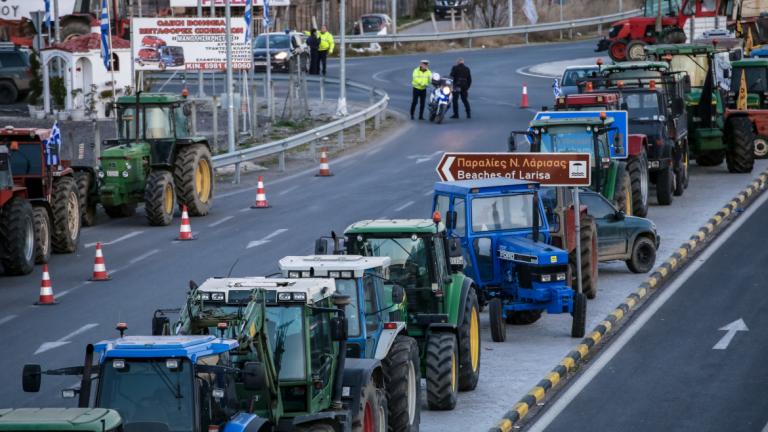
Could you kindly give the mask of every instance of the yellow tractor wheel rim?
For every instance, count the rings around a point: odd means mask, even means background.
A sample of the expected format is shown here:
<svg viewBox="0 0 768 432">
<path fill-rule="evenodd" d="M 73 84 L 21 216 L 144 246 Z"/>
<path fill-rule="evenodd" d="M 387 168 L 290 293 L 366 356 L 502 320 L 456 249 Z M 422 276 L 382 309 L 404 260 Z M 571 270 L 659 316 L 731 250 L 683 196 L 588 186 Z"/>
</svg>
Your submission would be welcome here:
<svg viewBox="0 0 768 432">
<path fill-rule="evenodd" d="M 173 212 L 174 199 L 173 192 L 173 186 L 169 183 L 164 186 L 163 205 L 164 211 L 167 215 Z"/>
<path fill-rule="evenodd" d="M 451 391 L 455 393 L 457 390 L 457 382 L 458 381 L 457 374 L 457 360 L 454 352 L 451 358 Z"/>
<path fill-rule="evenodd" d="M 209 201 L 211 189 L 211 174 L 209 165 L 207 159 L 200 159 L 195 174 L 195 181 L 196 191 L 200 201 L 204 203 Z"/>
<path fill-rule="evenodd" d="M 470 340 L 470 352 L 472 371 L 475 372 L 479 369 L 479 350 L 480 346 L 479 323 L 477 309 L 473 307 L 472 310 L 471 315 L 469 332 Z"/>
<path fill-rule="evenodd" d="M 632 215 L 632 199 L 631 182 L 627 180 L 625 187 L 625 195 L 626 209 L 625 213 L 628 215 Z"/>
</svg>

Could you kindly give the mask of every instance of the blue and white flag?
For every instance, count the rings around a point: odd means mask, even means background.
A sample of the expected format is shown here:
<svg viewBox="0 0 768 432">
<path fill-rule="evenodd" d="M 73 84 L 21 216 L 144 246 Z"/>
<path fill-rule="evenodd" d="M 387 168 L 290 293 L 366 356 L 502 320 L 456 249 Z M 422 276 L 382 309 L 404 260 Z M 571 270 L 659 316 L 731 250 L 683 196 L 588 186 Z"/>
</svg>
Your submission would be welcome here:
<svg viewBox="0 0 768 432">
<path fill-rule="evenodd" d="M 100 26 L 101 31 L 101 47 L 103 62 L 106 69 L 110 71 L 111 55 L 109 41 L 110 36 L 109 21 L 109 14 L 107 0 L 102 0 L 102 6 Z"/>
<path fill-rule="evenodd" d="M 554 81 L 553 85 L 552 85 L 554 97 L 558 97 L 562 95 L 562 92 L 559 84 L 559 80 L 556 78 L 555 77 Z"/>
<path fill-rule="evenodd" d="M 269 2 L 268 0 L 264 0 L 263 5 L 263 20 L 265 28 L 268 28 L 271 22 L 269 8 Z"/>
<path fill-rule="evenodd" d="M 45 143 L 46 157 L 46 164 L 49 166 L 55 166 L 59 165 L 60 161 L 59 154 L 60 156 L 61 142 L 61 135 L 59 127 L 58 122 L 55 122 L 51 130 L 51 135 Z"/>
<path fill-rule="evenodd" d="M 44 18 L 46 27 L 50 28 L 52 19 L 50 8 L 50 0 L 44 0 L 45 8 L 45 14 Z"/>
<path fill-rule="evenodd" d="M 252 10 L 252 0 L 246 0 L 244 16 L 246 26 L 245 39 L 246 44 L 250 41 L 251 35 Z"/>
</svg>

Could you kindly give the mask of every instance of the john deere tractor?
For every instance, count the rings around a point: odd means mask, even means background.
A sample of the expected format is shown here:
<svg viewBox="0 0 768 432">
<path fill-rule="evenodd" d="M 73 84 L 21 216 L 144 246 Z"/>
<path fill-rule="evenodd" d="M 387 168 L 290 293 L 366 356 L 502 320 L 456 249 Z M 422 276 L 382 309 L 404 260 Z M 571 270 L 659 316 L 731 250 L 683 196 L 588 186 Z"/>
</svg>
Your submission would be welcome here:
<svg viewBox="0 0 768 432">
<path fill-rule="evenodd" d="M 171 223 L 176 207 L 187 206 L 190 216 L 203 216 L 208 213 L 213 201 L 213 170 L 210 147 L 205 137 L 191 136 L 187 116 L 190 112 L 184 97 L 163 93 L 139 93 L 133 96 L 124 96 L 117 99 L 118 138 L 106 141 L 98 172 L 101 182 L 97 197 L 110 217 L 132 216 L 138 203 L 144 202 L 146 216 L 150 225 L 163 226 Z"/>
<path fill-rule="evenodd" d="M 730 88 L 727 101 L 728 108 L 745 113 L 752 124 L 755 132 L 754 147 L 755 158 L 762 159 L 768 157 L 768 59 L 756 58 L 754 59 L 745 59 L 732 62 L 732 72 Z M 739 98 L 742 89 L 746 97 Z"/>
</svg>

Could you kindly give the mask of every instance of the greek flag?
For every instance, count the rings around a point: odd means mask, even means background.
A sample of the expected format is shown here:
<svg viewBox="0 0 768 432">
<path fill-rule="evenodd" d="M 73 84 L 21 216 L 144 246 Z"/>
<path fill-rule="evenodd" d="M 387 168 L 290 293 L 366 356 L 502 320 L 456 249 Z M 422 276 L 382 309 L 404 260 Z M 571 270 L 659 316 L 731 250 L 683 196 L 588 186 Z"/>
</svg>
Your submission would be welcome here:
<svg viewBox="0 0 768 432">
<path fill-rule="evenodd" d="M 58 123 L 56 121 L 51 129 L 51 134 L 49 138 L 45 141 L 46 159 L 46 164 L 49 166 L 55 166 L 59 165 L 60 161 L 59 157 L 61 145 L 61 135 Z"/>
<path fill-rule="evenodd" d="M 52 19 L 50 8 L 50 0 L 44 0 L 45 8 L 45 14 L 44 18 L 46 27 L 50 28 Z"/>
<path fill-rule="evenodd" d="M 102 7 L 100 27 L 101 31 L 101 45 L 103 62 L 106 69 L 110 71 L 111 55 L 109 44 L 110 31 L 109 30 L 109 15 L 107 3 L 107 0 L 102 0 Z"/>
<path fill-rule="evenodd" d="M 269 2 L 268 0 L 264 0 L 263 5 L 263 18 L 264 26 L 268 29 L 269 26 L 271 22 L 269 8 Z"/>
<path fill-rule="evenodd" d="M 555 77 L 554 81 L 553 85 L 552 85 L 554 97 L 558 97 L 562 95 L 562 92 L 559 84 L 559 80 L 556 78 Z"/>
<path fill-rule="evenodd" d="M 252 11 L 252 0 L 246 0 L 244 16 L 246 27 L 245 38 L 245 42 L 248 43 L 251 37 L 251 33 Z"/>
</svg>

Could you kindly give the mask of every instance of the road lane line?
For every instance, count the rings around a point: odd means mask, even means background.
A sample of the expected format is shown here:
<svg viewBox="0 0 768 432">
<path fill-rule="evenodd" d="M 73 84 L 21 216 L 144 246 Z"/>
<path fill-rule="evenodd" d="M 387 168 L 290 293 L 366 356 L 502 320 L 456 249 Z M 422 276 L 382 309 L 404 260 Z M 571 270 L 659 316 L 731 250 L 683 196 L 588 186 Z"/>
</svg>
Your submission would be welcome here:
<svg viewBox="0 0 768 432">
<path fill-rule="evenodd" d="M 283 195 L 288 193 L 299 188 L 299 185 L 295 185 L 282 191 L 277 194 L 279 195 Z"/>
<path fill-rule="evenodd" d="M 154 249 L 150 251 L 137 257 L 130 260 L 128 264 L 134 264 L 147 258 L 161 251 L 158 249 Z"/>
<path fill-rule="evenodd" d="M 228 216 L 219 220 L 208 225 L 210 228 L 217 226 L 235 217 L 233 216 Z"/>
<path fill-rule="evenodd" d="M 425 196 L 429 196 L 433 195 L 433 190 L 429 189 L 431 190 L 429 190 L 423 195 Z"/>
<path fill-rule="evenodd" d="M 261 239 L 249 242 L 245 249 L 248 249 L 265 244 L 270 242 L 272 238 L 284 232 L 288 231 L 288 229 L 278 229 L 266 236 Z"/>
<path fill-rule="evenodd" d="M 17 317 L 17 315 L 8 315 L 8 316 L 1 318 L 0 319 L 0 325 L 2 325 L 11 321 Z"/>
<path fill-rule="evenodd" d="M 409 201 L 394 210 L 395 212 L 399 212 L 412 205 L 416 202 L 414 201 Z"/>
<path fill-rule="evenodd" d="M 55 341 L 47 342 L 42 343 L 39 348 L 35 351 L 33 355 L 41 354 L 41 353 L 69 344 L 71 339 L 78 335 L 83 333 L 99 325 L 98 323 L 88 323 L 70 333 Z"/>
<path fill-rule="evenodd" d="M 144 233 L 144 231 L 134 231 L 125 235 L 113 240 L 106 242 L 101 242 L 102 246 L 112 245 L 117 243 L 131 238 L 140 235 Z M 84 247 L 89 248 L 93 247 L 98 243 L 95 242 L 91 243 L 87 243 Z"/>
<path fill-rule="evenodd" d="M 768 194 L 763 194 L 736 220 L 722 234 L 717 237 L 707 249 L 667 287 L 662 290 L 655 299 L 643 309 L 639 311 L 639 316 L 600 354 L 592 360 L 591 364 L 560 397 L 556 399 L 549 409 L 533 424 L 528 428 L 528 432 L 540 432 L 545 430 L 591 382 L 605 367 L 643 327 L 655 314 L 679 289 L 695 272 L 699 270 L 720 247 L 768 200 Z M 764 427 L 763 432 L 768 432 Z"/>
</svg>

